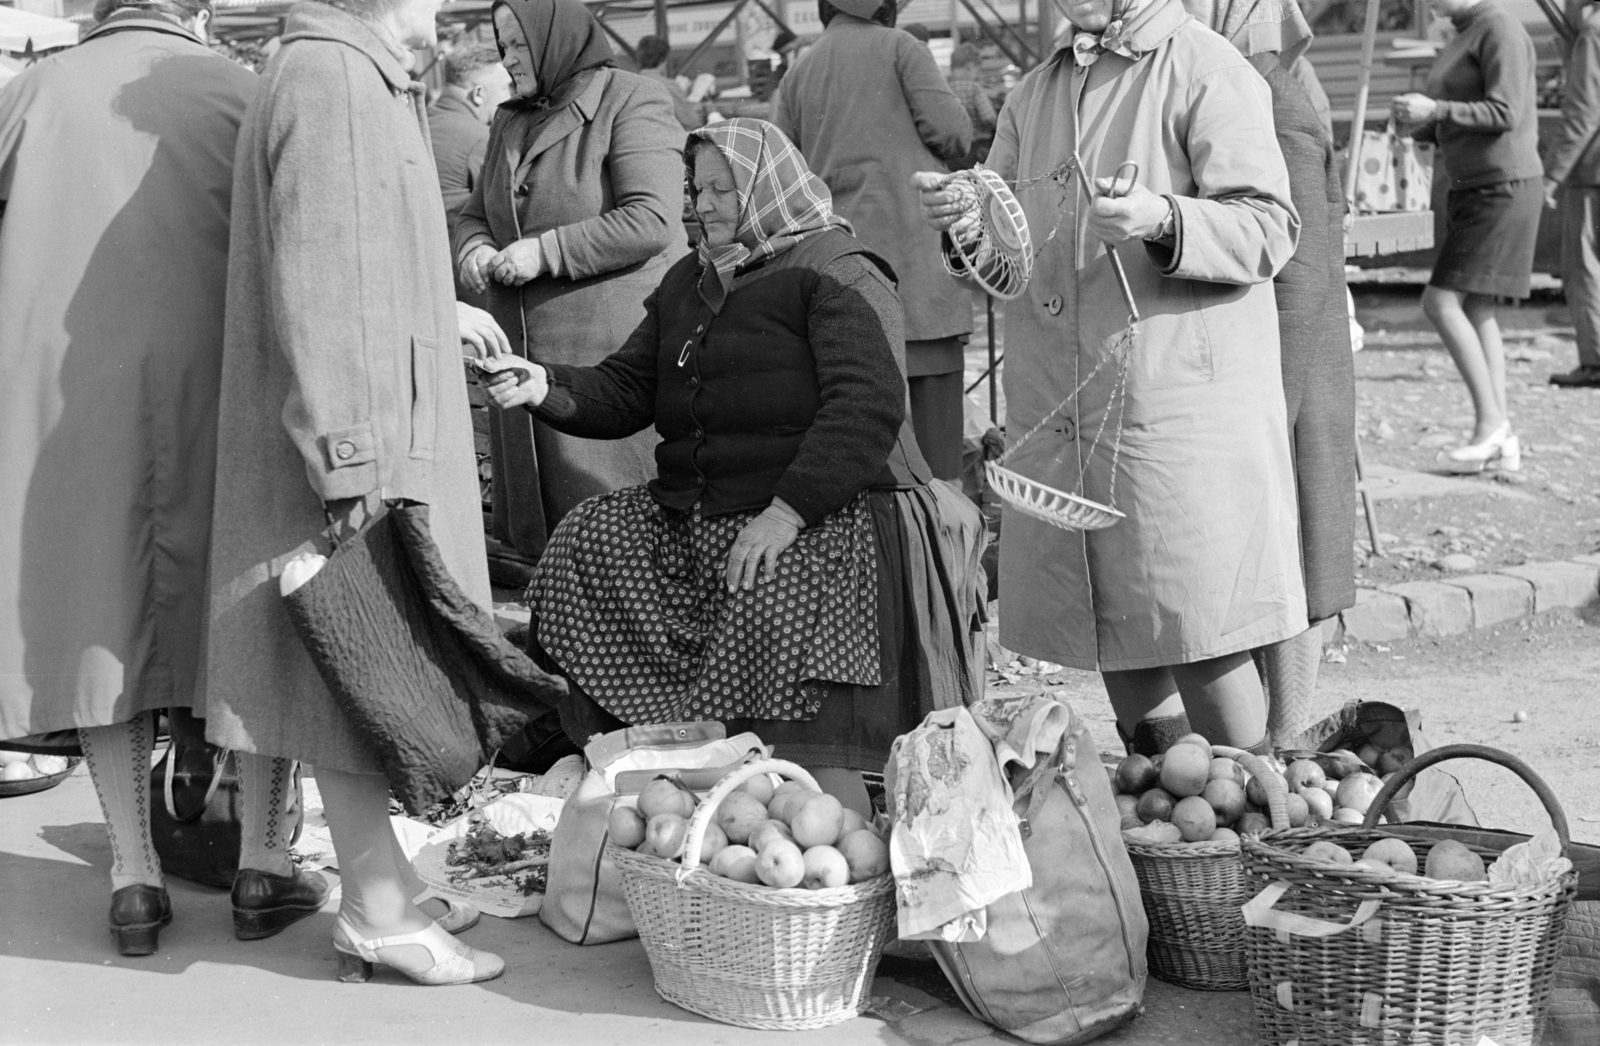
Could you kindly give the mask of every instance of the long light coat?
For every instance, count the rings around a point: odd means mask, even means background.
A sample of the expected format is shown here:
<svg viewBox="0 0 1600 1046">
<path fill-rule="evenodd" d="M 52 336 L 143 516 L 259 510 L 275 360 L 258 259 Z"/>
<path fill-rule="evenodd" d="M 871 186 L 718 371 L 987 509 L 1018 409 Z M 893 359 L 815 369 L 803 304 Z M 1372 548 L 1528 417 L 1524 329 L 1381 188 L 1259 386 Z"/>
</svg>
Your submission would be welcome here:
<svg viewBox="0 0 1600 1046">
<path fill-rule="evenodd" d="M 377 772 L 376 763 L 352 733 L 289 623 L 277 586 L 283 563 L 304 550 L 323 550 L 324 501 L 373 495 L 425 503 L 445 563 L 468 595 L 487 609 L 491 605 L 476 470 L 440 190 L 429 148 L 422 90 L 365 22 L 314 1 L 296 6 L 241 131 L 234 188 L 211 586 L 207 734 L 214 743 L 350 771 Z"/>
<path fill-rule="evenodd" d="M 1127 20 L 1136 62 L 1109 51 L 1085 71 L 1066 48 L 1026 77 L 1006 102 L 988 164 L 1018 188 L 1038 255 L 1027 292 L 1005 308 L 1007 435 L 1013 445 L 1064 400 L 1069 402 L 1008 463 L 1015 471 L 1071 493 L 1079 486 L 1095 501 L 1112 502 L 1129 517 L 1099 532 L 1070 532 L 1006 511 L 1001 561 L 1002 641 L 1011 649 L 1083 669 L 1128 670 L 1204 660 L 1286 638 L 1307 628 L 1272 279 L 1293 253 L 1298 229 L 1266 86 L 1231 45 L 1187 16 L 1179 0 L 1153 0 Z M 1050 176 L 1072 160 L 1075 137 L 1087 172 L 1104 178 L 1132 159 L 1146 189 L 1173 197 L 1181 227 L 1177 251 L 1126 243 L 1120 250 L 1144 322 L 1127 360 L 1125 400 L 1115 396 L 1118 362 L 1106 362 L 1073 403 L 1073 390 L 1101 364 L 1129 317 L 1102 244 L 1087 235 L 1088 198 L 1077 175 L 1062 182 Z"/>
<path fill-rule="evenodd" d="M 191 705 L 199 659 L 210 526 L 233 159 L 238 128 L 258 78 L 165 18 L 121 15 L 95 30 L 81 45 L 30 67 L 0 92 L 0 252 L 0 737 L 120 722 L 150 708 Z"/>
</svg>

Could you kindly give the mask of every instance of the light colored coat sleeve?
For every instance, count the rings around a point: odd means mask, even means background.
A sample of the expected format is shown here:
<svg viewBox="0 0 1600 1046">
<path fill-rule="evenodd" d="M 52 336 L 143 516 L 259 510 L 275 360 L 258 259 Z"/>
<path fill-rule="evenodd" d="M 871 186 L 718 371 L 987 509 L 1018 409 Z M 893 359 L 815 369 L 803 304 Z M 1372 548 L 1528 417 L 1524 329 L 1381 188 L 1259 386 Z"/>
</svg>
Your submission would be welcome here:
<svg viewBox="0 0 1600 1046">
<path fill-rule="evenodd" d="M 1557 183 L 1565 183 L 1600 135 L 1600 15 L 1586 14 L 1568 57 L 1561 99 L 1561 119 L 1553 135 L 1545 166 L 1545 177 Z"/>
<path fill-rule="evenodd" d="M 393 384 L 369 370 L 380 356 L 368 342 L 363 306 L 376 294 L 371 284 L 391 259 L 369 257 L 363 247 L 373 240 L 374 226 L 392 221 L 391 215 L 369 213 L 352 159 L 366 143 L 357 141 L 350 64 L 367 60 L 353 50 L 339 47 L 337 62 L 304 63 L 301 75 L 282 79 L 268 130 L 271 161 L 268 220 L 272 260 L 266 287 L 272 323 L 293 377 L 281 420 L 305 462 L 307 479 L 322 501 L 365 496 L 381 485 L 372 391 Z"/>
<path fill-rule="evenodd" d="M 950 89 L 928 48 L 907 34 L 894 34 L 896 70 L 909 108 L 920 138 L 934 155 L 947 162 L 954 162 L 964 157 L 971 147 L 973 132 L 971 122 L 959 97 Z"/>
<path fill-rule="evenodd" d="M 1241 285 L 1268 282 L 1287 264 L 1295 249 L 1301 223 L 1292 203 L 1286 166 L 1274 133 L 1270 93 L 1264 81 L 1247 65 L 1241 63 L 1207 72 L 1190 85 L 1183 137 L 1195 187 L 1195 196 L 1172 196 L 1178 217 L 1178 242 L 1175 250 L 1147 244 L 1153 260 L 1166 276 Z"/>
</svg>

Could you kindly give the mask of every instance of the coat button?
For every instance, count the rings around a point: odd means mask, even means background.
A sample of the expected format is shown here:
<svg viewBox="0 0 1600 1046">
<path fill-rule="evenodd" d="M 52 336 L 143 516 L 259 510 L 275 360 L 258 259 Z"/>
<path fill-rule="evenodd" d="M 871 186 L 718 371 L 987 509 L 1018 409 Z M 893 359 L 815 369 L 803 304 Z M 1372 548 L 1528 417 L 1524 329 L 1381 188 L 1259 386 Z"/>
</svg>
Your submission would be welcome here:
<svg viewBox="0 0 1600 1046">
<path fill-rule="evenodd" d="M 696 327 L 695 332 L 697 334 L 701 334 L 704 332 L 705 328 L 704 324 L 701 324 Z"/>
<path fill-rule="evenodd" d="M 697 388 L 700 383 L 698 378 L 691 376 L 687 383 L 692 388 Z"/>
<path fill-rule="evenodd" d="M 704 430 L 696 429 L 694 433 L 694 438 L 697 440 L 703 440 L 704 436 Z"/>
<path fill-rule="evenodd" d="M 696 486 L 704 486 L 706 483 L 706 479 L 701 476 L 697 476 L 694 482 Z"/>
<path fill-rule="evenodd" d="M 351 458 L 355 455 L 357 449 L 353 442 L 346 440 L 337 443 L 335 447 L 335 456 L 340 460 L 347 460 Z"/>
<path fill-rule="evenodd" d="M 1047 311 L 1052 315 L 1056 315 L 1060 313 L 1063 304 L 1062 299 L 1059 295 L 1053 295 L 1045 304 Z"/>
<path fill-rule="evenodd" d="M 524 198 L 529 196 L 531 192 L 531 186 L 527 184 L 521 184 L 515 190 L 515 197 Z"/>
</svg>

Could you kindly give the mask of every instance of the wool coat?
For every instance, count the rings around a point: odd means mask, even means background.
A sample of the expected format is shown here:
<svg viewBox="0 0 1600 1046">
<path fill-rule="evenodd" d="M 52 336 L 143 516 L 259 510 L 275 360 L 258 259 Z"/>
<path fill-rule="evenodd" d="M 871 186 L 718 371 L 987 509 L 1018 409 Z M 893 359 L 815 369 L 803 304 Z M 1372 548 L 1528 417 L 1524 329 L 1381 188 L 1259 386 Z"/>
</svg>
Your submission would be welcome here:
<svg viewBox="0 0 1600 1046">
<path fill-rule="evenodd" d="M 258 78 L 164 17 L 115 14 L 73 48 L 31 66 L 0 91 L 0 470 L 0 738 L 121 722 L 152 708 L 192 705 L 199 662 L 211 512 L 233 158 L 237 131 Z"/>
<path fill-rule="evenodd" d="M 799 149 L 833 195 L 834 212 L 849 220 L 863 245 L 889 262 L 898 279 L 907 342 L 931 341 L 969 333 L 972 329 L 972 293 L 943 268 L 938 235 L 926 225 L 910 178 L 917 171 L 947 169 L 967 155 L 973 130 L 964 106 L 944 80 L 928 49 L 909 34 L 839 12 L 783 80 L 771 120 Z M 921 366 L 914 349 L 906 364 L 910 374 L 934 373 Z"/>
<path fill-rule="evenodd" d="M 1353 549 L 1355 535 L 1354 372 L 1346 305 L 1343 218 L 1345 206 L 1334 146 L 1324 135 L 1315 107 L 1294 75 L 1274 62 L 1264 77 L 1271 92 L 1275 133 L 1286 164 L 1292 200 L 1302 222 L 1296 251 L 1274 281 L 1279 319 L 1282 376 L 1294 463 L 1308 620 L 1317 622 L 1355 604 Z"/>
<path fill-rule="evenodd" d="M 431 147 L 446 215 L 447 229 L 452 230 L 461 211 L 470 199 L 484 164 L 490 128 L 463 98 L 445 93 L 430 107 L 427 112 Z"/>
<path fill-rule="evenodd" d="M 1069 46 L 1027 75 L 1006 102 L 988 164 L 1017 187 L 1038 254 L 1027 291 L 1005 307 L 1007 440 L 1014 447 L 1038 425 L 1007 466 L 1057 489 L 1115 505 L 1127 518 L 1092 532 L 1064 530 L 1007 510 L 1001 558 L 1001 641 L 1010 649 L 1083 669 L 1128 670 L 1199 661 L 1289 638 L 1307 627 L 1272 280 L 1293 254 L 1299 224 L 1273 128 L 1270 96 L 1263 81 L 1230 44 L 1189 17 L 1179 0 L 1152 0 L 1128 17 L 1124 37 L 1140 58 L 1107 52 L 1089 67 L 1076 66 Z M 1119 251 L 1143 319 L 1131 349 L 1119 348 L 1129 315 L 1103 245 L 1087 234 L 1088 195 L 1071 166 L 1075 142 L 1087 173 L 1108 178 L 1127 160 L 1138 163 L 1140 184 L 1173 200 L 1179 227 L 1175 249 L 1129 242 Z M 1117 388 L 1125 359 L 1126 396 Z"/>
<path fill-rule="evenodd" d="M 470 599 L 491 609 L 476 467 L 440 190 L 429 148 L 422 85 L 411 82 L 397 55 L 360 19 L 324 4 L 310 1 L 294 8 L 240 134 L 234 185 L 212 557 L 206 736 L 216 744 L 356 772 L 379 771 L 324 685 L 284 611 L 277 578 L 287 560 L 307 550 L 326 551 L 324 502 L 347 498 L 402 499 L 429 505 L 432 532 L 445 564 Z"/>
<path fill-rule="evenodd" d="M 538 237 L 559 268 L 518 287 L 490 281 L 487 306 L 522 357 L 541 363 L 594 366 L 620 346 L 645 315 L 645 301 L 673 261 L 688 251 L 682 220 L 685 135 L 665 90 L 652 79 L 602 67 L 575 99 L 533 131 L 534 113 L 504 106 L 493 121 L 484 172 L 454 229 L 454 258 L 483 243 L 501 249 L 522 238 Z M 654 476 L 653 435 L 646 431 L 624 440 L 597 442 L 559 433 L 523 412 L 493 412 L 496 466 L 495 536 L 530 557 L 541 553 L 549 532 L 574 505 L 593 495 L 644 483 Z"/>
</svg>

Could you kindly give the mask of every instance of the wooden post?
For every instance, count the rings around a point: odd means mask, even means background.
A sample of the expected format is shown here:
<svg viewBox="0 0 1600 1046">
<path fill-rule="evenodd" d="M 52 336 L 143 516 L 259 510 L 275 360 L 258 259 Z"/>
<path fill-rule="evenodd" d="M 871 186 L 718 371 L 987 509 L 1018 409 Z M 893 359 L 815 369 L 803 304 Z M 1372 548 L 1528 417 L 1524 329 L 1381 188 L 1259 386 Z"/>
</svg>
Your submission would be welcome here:
<svg viewBox="0 0 1600 1046">
<path fill-rule="evenodd" d="M 655 35 L 666 42 L 670 42 L 667 0 L 654 0 Z"/>
<path fill-rule="evenodd" d="M 1052 0 L 1039 0 L 1038 39 L 1038 52 L 1041 62 L 1045 61 L 1053 52 L 1055 8 Z"/>
<path fill-rule="evenodd" d="M 1347 203 L 1351 212 L 1355 212 L 1355 180 L 1360 167 L 1362 143 L 1372 72 L 1380 6 L 1380 0 L 1367 0 L 1357 91 L 1352 115 L 1351 134 L 1348 150 L 1349 156 L 1345 186 Z"/>
</svg>

